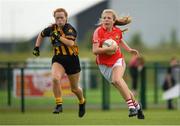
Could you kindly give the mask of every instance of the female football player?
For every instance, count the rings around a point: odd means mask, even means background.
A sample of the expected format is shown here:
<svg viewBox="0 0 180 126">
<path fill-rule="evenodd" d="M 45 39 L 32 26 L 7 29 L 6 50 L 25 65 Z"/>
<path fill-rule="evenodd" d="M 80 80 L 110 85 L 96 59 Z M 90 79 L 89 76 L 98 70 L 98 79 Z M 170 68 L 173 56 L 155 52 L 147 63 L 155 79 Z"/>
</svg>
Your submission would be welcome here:
<svg viewBox="0 0 180 126">
<path fill-rule="evenodd" d="M 39 48 L 44 37 L 50 37 L 50 40 L 54 50 L 54 55 L 52 59 L 52 69 L 53 87 L 53 91 L 56 102 L 56 106 L 54 111 L 52 112 L 56 114 L 62 111 L 62 98 L 61 94 L 62 92 L 60 87 L 59 86 L 61 79 L 65 73 L 67 74 L 69 79 L 72 92 L 76 95 L 79 101 L 79 117 L 83 117 L 85 113 L 85 98 L 84 98 L 82 90 L 78 85 L 80 74 L 80 66 L 78 54 L 78 47 L 76 42 L 75 42 L 77 35 L 77 33 L 75 29 L 72 25 L 67 22 L 68 15 L 65 9 L 61 8 L 57 8 L 53 13 L 54 19 L 55 19 L 55 23 L 48 27 L 43 30 L 42 31 L 38 36 L 35 45 L 35 49 L 34 47 L 33 53 L 35 56 L 39 56 L 40 54 Z"/>
<path fill-rule="evenodd" d="M 128 106 L 129 110 L 129 117 L 136 116 L 137 114 L 138 119 L 144 119 L 144 115 L 142 111 L 141 107 L 137 101 L 135 99 L 133 94 L 129 89 L 126 83 L 123 78 L 124 71 L 126 66 L 125 62 L 124 57 L 120 49 L 120 47 L 124 48 L 127 52 L 131 53 L 134 55 L 139 55 L 138 51 L 132 48 L 130 48 L 122 38 L 122 31 L 120 28 L 116 27 L 117 24 L 121 24 L 123 23 L 118 23 L 119 19 L 116 14 L 114 10 L 110 9 L 106 9 L 102 12 L 100 20 L 100 26 L 98 26 L 94 32 L 93 37 L 93 43 L 92 50 L 93 52 L 96 56 L 96 61 L 100 70 L 100 71 L 105 78 L 118 90 L 126 102 Z M 118 46 L 112 45 L 108 47 L 104 48 L 102 48 L 102 46 L 103 42 L 108 39 L 112 39 L 116 41 Z M 115 52 L 111 55 L 109 55 L 109 52 Z"/>
</svg>

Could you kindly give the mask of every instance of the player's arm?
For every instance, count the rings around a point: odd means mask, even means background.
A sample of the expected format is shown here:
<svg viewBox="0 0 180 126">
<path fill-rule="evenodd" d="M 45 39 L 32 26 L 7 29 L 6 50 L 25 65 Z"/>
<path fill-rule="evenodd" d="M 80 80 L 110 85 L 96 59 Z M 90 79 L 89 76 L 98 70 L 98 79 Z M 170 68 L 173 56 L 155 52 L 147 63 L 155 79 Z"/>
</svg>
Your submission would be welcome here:
<svg viewBox="0 0 180 126">
<path fill-rule="evenodd" d="M 108 48 L 103 48 L 99 47 L 99 43 L 97 42 L 93 42 L 92 52 L 96 55 L 105 53 L 106 52 Z"/>
<path fill-rule="evenodd" d="M 92 42 L 93 40 L 92 51 L 95 55 L 100 54 L 101 54 L 114 51 L 116 50 L 117 46 L 112 45 L 109 47 L 104 48 L 100 47 L 99 42 L 99 37 L 98 30 L 96 30 L 93 35 L 93 39 Z"/>
<path fill-rule="evenodd" d="M 67 36 L 63 33 L 64 34 L 60 34 L 56 32 L 52 32 L 51 35 L 51 36 L 56 39 L 60 42 L 63 43 L 68 46 L 74 46 L 75 44 L 75 37 L 73 36 L 69 37 L 71 38 L 65 37 Z"/>
<path fill-rule="evenodd" d="M 43 40 L 43 36 L 42 38 L 41 33 L 39 33 L 39 34 L 36 41 L 35 46 L 36 47 L 40 47 L 41 44 Z"/>
<path fill-rule="evenodd" d="M 59 37 L 59 40 L 66 45 L 71 47 L 72 46 L 76 45 L 75 39 L 76 41 L 77 33 L 76 31 L 70 24 L 66 26 L 65 27 L 64 33 L 63 31 L 62 33 Z M 62 32 L 62 29 L 61 30 Z"/>
<path fill-rule="evenodd" d="M 126 51 L 131 53 L 132 54 L 138 55 L 139 57 L 139 52 L 137 50 L 130 47 L 129 47 L 127 43 L 122 39 L 120 43 L 120 46 L 124 48 Z"/>
<path fill-rule="evenodd" d="M 61 36 L 59 37 L 61 42 L 68 46 L 74 46 L 75 45 L 75 41 L 71 39 L 66 38 L 66 37 Z"/>
<path fill-rule="evenodd" d="M 40 33 L 37 38 L 36 41 L 35 46 L 33 50 L 33 55 L 37 56 L 41 55 L 40 54 L 39 48 L 43 40 L 43 37 L 41 35 L 41 33 Z"/>
<path fill-rule="evenodd" d="M 117 46 L 112 44 L 111 46 L 102 48 L 103 47 L 99 47 L 99 43 L 97 42 L 93 42 L 93 46 L 92 50 L 95 55 L 100 54 L 111 52 L 115 52 L 118 48 Z"/>
<path fill-rule="evenodd" d="M 46 37 L 50 36 L 50 33 L 51 29 L 52 28 L 48 27 L 46 28 L 40 33 L 39 33 L 35 43 L 35 46 L 33 50 L 33 55 L 37 56 L 41 55 L 40 54 L 39 48 L 44 38 L 44 37 L 48 36 Z"/>
</svg>

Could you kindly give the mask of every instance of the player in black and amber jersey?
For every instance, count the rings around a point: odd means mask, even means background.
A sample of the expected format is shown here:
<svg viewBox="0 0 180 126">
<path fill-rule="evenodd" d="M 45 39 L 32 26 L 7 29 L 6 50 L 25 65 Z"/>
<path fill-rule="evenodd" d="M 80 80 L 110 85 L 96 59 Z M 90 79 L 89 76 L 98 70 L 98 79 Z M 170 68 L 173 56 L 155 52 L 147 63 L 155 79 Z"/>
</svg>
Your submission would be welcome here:
<svg viewBox="0 0 180 126">
<path fill-rule="evenodd" d="M 78 55 L 78 47 L 76 42 L 75 41 L 77 34 L 76 31 L 70 24 L 66 23 L 62 28 L 59 28 L 57 24 L 53 24 L 50 26 L 46 28 L 41 32 L 41 36 L 44 37 L 50 37 L 50 39 L 54 49 L 54 55 Z M 61 42 L 60 38 L 61 36 L 67 38 L 69 40 L 70 40 L 74 41 L 74 44 L 69 46 L 62 42 Z"/>
<path fill-rule="evenodd" d="M 67 74 L 69 79 L 72 92 L 76 95 L 79 101 L 79 117 L 83 117 L 85 113 L 85 99 L 83 95 L 82 89 L 78 86 L 79 76 L 80 78 L 80 66 L 78 54 L 78 47 L 76 42 L 75 42 L 77 35 L 77 33 L 75 29 L 68 23 L 67 22 L 68 15 L 65 9 L 61 8 L 59 8 L 54 11 L 53 15 L 55 19 L 55 23 L 50 26 L 46 28 L 38 35 L 33 52 L 34 56 L 39 56 L 40 54 L 39 47 L 44 37 L 50 37 L 50 40 L 54 50 L 54 55 L 52 59 L 52 69 L 53 87 L 53 91 L 56 101 L 56 105 L 55 109 L 52 113 L 57 113 L 62 112 L 62 103 L 61 88 L 59 88 L 59 84 L 61 79 L 65 73 Z"/>
</svg>

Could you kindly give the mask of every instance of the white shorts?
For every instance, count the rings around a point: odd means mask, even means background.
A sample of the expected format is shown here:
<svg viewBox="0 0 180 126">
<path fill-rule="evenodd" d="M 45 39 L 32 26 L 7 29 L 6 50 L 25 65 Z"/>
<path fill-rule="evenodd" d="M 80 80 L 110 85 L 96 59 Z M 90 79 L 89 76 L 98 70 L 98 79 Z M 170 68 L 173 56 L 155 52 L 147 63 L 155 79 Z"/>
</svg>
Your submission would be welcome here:
<svg viewBox="0 0 180 126">
<path fill-rule="evenodd" d="M 117 60 L 115 64 L 111 67 L 109 67 L 105 65 L 98 65 L 100 70 L 100 71 L 105 78 L 109 83 L 112 83 L 112 77 L 111 79 L 112 73 L 112 69 L 116 66 L 124 66 L 125 64 L 124 60 L 125 59 L 121 58 Z"/>
</svg>

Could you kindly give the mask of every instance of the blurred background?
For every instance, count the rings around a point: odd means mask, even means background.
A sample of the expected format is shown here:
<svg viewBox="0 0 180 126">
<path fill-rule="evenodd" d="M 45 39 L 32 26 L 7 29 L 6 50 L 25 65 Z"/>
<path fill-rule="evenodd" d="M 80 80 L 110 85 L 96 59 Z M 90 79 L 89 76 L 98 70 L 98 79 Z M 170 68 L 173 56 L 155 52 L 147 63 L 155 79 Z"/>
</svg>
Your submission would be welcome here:
<svg viewBox="0 0 180 126">
<path fill-rule="evenodd" d="M 88 102 L 87 107 L 89 109 L 101 109 L 105 110 L 126 108 L 126 104 L 115 88 L 109 85 L 100 74 L 95 62 L 95 57 L 92 53 L 91 49 L 92 43 L 91 41 L 93 32 L 96 27 L 102 11 L 107 8 L 115 9 L 119 16 L 126 16 L 128 15 L 132 17 L 132 23 L 126 26 L 120 27 L 121 29 L 128 28 L 129 30 L 122 35 L 130 46 L 139 50 L 143 59 L 143 69 L 138 69 L 138 86 L 136 94 L 137 99 L 142 103 L 144 109 L 167 109 L 166 99 L 170 95 L 164 94 L 163 87 L 167 69 L 170 65 L 170 60 L 173 58 L 177 59 L 177 63 L 179 63 L 180 57 L 180 0 L 153 0 L 149 1 L 145 0 L 52 0 L 0 0 L 0 110 L 5 110 L 10 111 L 15 110 L 24 112 L 32 110 L 43 109 L 52 110 L 55 104 L 52 92 L 52 85 L 50 75 L 51 58 L 53 54 L 52 48 L 49 39 L 45 39 L 40 49 L 41 53 L 40 57 L 37 58 L 32 55 L 32 51 L 34 47 L 35 41 L 39 32 L 54 22 L 53 16 L 52 14 L 54 9 L 61 7 L 66 9 L 69 15 L 69 22 L 75 27 L 78 32 L 78 37 L 77 41 L 80 48 L 80 57 L 82 70 L 80 83 L 85 93 L 86 98 Z M 62 81 L 62 85 L 64 90 L 63 95 L 64 103 L 64 107 L 70 109 L 76 108 L 77 100 L 76 99 L 69 89 L 67 77 L 65 76 Z M 173 109 L 177 110 L 180 106 L 179 102 L 180 96 L 180 87 L 173 96 Z M 124 77 L 131 89 L 132 80 L 129 73 L 129 68 L 128 66 Z M 180 78 L 179 65 L 176 71 L 176 85 L 178 85 Z M 131 55 L 124 51 L 125 58 L 127 65 L 130 61 Z"/>
</svg>

